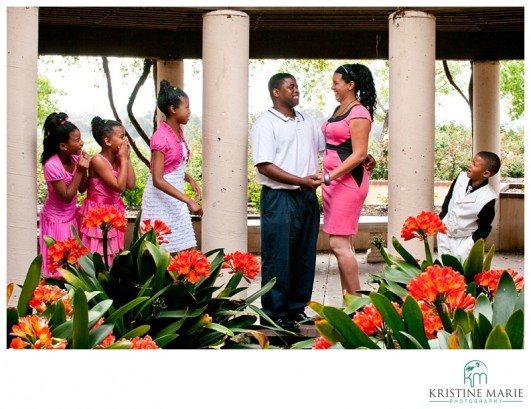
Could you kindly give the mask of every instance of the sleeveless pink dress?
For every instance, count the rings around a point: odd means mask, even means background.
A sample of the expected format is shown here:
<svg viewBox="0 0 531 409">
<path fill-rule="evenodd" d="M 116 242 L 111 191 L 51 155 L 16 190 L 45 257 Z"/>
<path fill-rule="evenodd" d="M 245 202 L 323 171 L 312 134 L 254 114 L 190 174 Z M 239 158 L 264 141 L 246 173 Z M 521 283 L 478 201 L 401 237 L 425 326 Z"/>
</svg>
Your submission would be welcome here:
<svg viewBox="0 0 531 409">
<path fill-rule="evenodd" d="M 47 262 L 48 248 L 44 241 L 44 236 L 49 236 L 58 241 L 73 237 L 71 230 L 71 224 L 77 231 L 78 227 L 77 213 L 79 209 L 77 205 L 77 193 L 69 203 L 65 203 L 56 193 L 53 188 L 52 182 L 60 180 L 64 180 L 67 186 L 70 185 L 76 172 L 78 155 L 72 155 L 75 165 L 73 171 L 70 173 L 66 171 L 57 154 L 49 158 L 43 166 L 43 171 L 48 193 L 39 217 L 39 248 L 43 257 L 42 266 L 42 273 L 46 276 L 62 277 L 58 272 L 57 275 L 50 273 L 47 267 Z"/>
<path fill-rule="evenodd" d="M 338 235 L 352 235 L 357 234 L 359 220 L 364 201 L 368 194 L 369 182 L 369 174 L 363 161 L 358 167 L 332 181 L 329 186 L 322 185 L 323 215 L 323 231 L 329 234 Z M 366 108 L 361 105 L 355 105 L 345 114 L 336 118 L 331 118 L 322 125 L 322 131 L 326 139 L 327 147 L 323 159 L 324 173 L 331 171 L 342 163 L 341 156 L 346 157 L 352 152 L 351 137 L 349 127 L 350 120 L 357 118 L 365 118 L 371 121 L 370 114 Z"/>
<path fill-rule="evenodd" d="M 106 208 L 113 207 L 123 213 L 126 210 L 120 194 L 109 187 L 100 179 L 91 177 L 89 181 L 87 196 L 82 205 L 79 211 L 79 223 L 80 239 L 92 254 L 96 252 L 103 256 L 103 243 L 102 232 L 99 227 L 95 227 L 89 228 L 81 226 L 83 218 L 90 210 L 96 207 L 104 207 Z M 109 265 L 112 261 L 114 255 L 124 248 L 124 241 L 125 233 L 116 229 L 111 229 L 108 233 L 108 247 Z M 111 163 L 104 157 L 100 154 L 97 154 L 105 160 L 115 177 L 119 175 L 120 167 L 114 170 Z"/>
</svg>

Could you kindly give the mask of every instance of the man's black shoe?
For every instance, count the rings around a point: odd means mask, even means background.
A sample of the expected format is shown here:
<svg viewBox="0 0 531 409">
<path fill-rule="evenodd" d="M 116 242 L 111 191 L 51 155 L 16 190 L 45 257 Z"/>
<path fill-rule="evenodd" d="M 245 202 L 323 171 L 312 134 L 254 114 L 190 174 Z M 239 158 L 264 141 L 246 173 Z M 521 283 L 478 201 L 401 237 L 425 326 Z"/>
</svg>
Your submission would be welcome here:
<svg viewBox="0 0 531 409">
<path fill-rule="evenodd" d="M 308 316 L 306 313 L 302 312 L 298 313 L 293 313 L 289 314 L 288 318 L 300 324 L 312 324 L 313 322 L 313 318 Z"/>
<path fill-rule="evenodd" d="M 289 318 L 285 317 L 280 318 L 271 319 L 275 324 L 284 329 L 290 331 L 299 330 L 300 326 L 297 322 Z M 272 326 L 269 322 L 261 318 L 260 320 L 260 324 L 263 325 L 268 326 Z"/>
</svg>

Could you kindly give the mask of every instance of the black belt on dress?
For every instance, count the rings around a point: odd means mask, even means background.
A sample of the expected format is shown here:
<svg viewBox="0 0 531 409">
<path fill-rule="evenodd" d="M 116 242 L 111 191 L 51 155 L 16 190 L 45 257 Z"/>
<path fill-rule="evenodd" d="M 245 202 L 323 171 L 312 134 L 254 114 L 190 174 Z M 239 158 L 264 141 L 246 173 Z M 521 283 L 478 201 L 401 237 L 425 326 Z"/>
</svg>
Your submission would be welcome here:
<svg viewBox="0 0 531 409">
<path fill-rule="evenodd" d="M 338 155 L 342 162 L 344 162 L 348 156 L 352 155 L 352 145 L 350 137 L 342 143 L 338 145 L 333 145 L 326 142 L 326 149 L 333 150 L 337 151 Z M 360 187 L 363 180 L 364 173 L 363 162 L 357 166 L 349 172 L 352 176 L 359 187 Z"/>
</svg>

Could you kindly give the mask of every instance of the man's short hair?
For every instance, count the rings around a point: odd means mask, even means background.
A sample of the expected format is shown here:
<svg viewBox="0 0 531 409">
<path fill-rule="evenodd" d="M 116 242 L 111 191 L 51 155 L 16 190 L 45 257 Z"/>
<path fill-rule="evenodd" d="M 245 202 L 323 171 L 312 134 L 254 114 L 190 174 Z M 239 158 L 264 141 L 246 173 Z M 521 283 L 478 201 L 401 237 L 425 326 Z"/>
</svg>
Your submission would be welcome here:
<svg viewBox="0 0 531 409">
<path fill-rule="evenodd" d="M 501 161 L 498 155 L 492 152 L 486 151 L 481 151 L 476 154 L 480 157 L 485 161 L 486 166 L 486 170 L 490 172 L 492 177 L 498 173 L 498 172 L 501 166 Z"/>
<path fill-rule="evenodd" d="M 278 73 L 273 75 L 270 79 L 268 83 L 268 88 L 271 98 L 273 97 L 273 89 L 280 89 L 281 86 L 284 80 L 288 78 L 295 78 L 294 76 L 288 73 Z"/>
</svg>

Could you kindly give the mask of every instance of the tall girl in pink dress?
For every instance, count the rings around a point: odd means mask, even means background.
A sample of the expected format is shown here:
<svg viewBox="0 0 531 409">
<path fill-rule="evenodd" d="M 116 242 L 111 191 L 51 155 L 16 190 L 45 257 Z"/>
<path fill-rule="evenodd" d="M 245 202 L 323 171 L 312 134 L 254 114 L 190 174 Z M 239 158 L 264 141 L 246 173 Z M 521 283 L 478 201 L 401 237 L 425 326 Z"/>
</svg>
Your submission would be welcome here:
<svg viewBox="0 0 531 409">
<path fill-rule="evenodd" d="M 80 238 L 90 252 L 97 252 L 103 256 L 103 241 L 102 232 L 99 227 L 83 227 L 81 222 L 86 214 L 95 207 L 115 208 L 123 213 L 125 209 L 121 195 L 125 190 L 134 188 L 136 178 L 130 157 L 130 145 L 125 133 L 125 129 L 122 124 L 114 120 L 104 120 L 97 115 L 91 122 L 92 134 L 97 143 L 101 146 L 101 152 L 93 156 L 90 164 L 87 196 L 83 203 L 79 212 Z M 113 255 L 124 248 L 124 239 L 125 233 L 112 228 L 108 233 L 108 263 L 112 263 Z"/>
<path fill-rule="evenodd" d="M 189 99 L 186 93 L 180 88 L 171 86 L 168 81 L 162 79 L 157 100 L 157 106 L 165 116 L 166 120 L 160 122 L 159 127 L 152 137 L 150 143 L 151 154 L 150 173 L 143 193 L 142 206 L 142 219 L 161 220 L 173 231 L 165 237 L 169 242 L 162 245 L 171 253 L 191 249 L 197 246 L 191 219 L 191 214 L 202 216 L 204 211 L 198 201 L 201 195 L 200 187 L 196 182 L 186 171 L 186 167 L 190 152 L 181 126 L 187 123 L 190 116 Z M 185 182 L 189 183 L 195 194 L 194 198 L 189 197 L 185 192 Z"/>
<path fill-rule="evenodd" d="M 376 94 L 372 74 L 366 66 L 359 64 L 344 64 L 334 72 L 332 89 L 339 104 L 331 117 L 321 127 L 326 140 L 326 150 L 323 158 L 324 180 L 322 191 L 324 224 L 323 229 L 329 236 L 330 247 L 337 259 L 343 293 L 355 294 L 360 288 L 358 265 L 351 239 L 358 232 L 358 223 L 364 201 L 368 193 L 369 175 L 366 164 L 369 136 L 376 104 Z"/>
<path fill-rule="evenodd" d="M 44 137 L 43 142 L 43 150 L 41 161 L 48 192 L 48 194 L 40 214 L 39 223 L 40 232 L 39 237 L 40 251 L 43 257 L 42 266 L 42 274 L 47 277 L 61 277 L 59 273 L 55 274 L 49 272 L 47 265 L 48 248 L 44 240 L 44 236 L 49 236 L 56 241 L 60 241 L 72 237 L 71 227 L 78 229 L 77 213 L 78 215 L 77 193 L 87 191 L 87 171 L 89 166 L 90 158 L 88 154 L 82 151 L 83 143 L 80 132 L 76 125 L 70 122 L 67 115 L 63 112 L 50 114 L 46 119 L 43 128 Z"/>
</svg>

